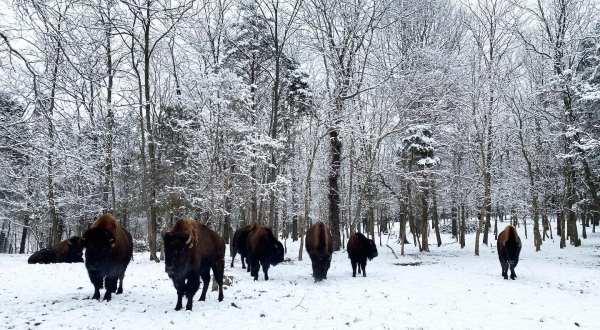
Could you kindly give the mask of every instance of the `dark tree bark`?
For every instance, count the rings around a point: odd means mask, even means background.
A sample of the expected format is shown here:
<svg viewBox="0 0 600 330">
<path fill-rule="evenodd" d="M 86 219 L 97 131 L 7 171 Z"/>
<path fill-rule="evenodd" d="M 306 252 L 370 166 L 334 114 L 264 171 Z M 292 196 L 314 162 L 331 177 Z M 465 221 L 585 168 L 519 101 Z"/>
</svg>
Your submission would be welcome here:
<svg viewBox="0 0 600 330">
<path fill-rule="evenodd" d="M 456 205 L 453 201 L 451 209 L 451 229 L 452 237 L 458 239 L 458 214 L 456 206 L 454 205 Z"/>
<path fill-rule="evenodd" d="M 437 206 L 437 195 L 434 190 L 433 194 L 433 198 L 432 213 L 433 228 L 435 232 L 437 244 L 439 248 L 442 244 L 442 242 L 439 227 L 439 220 Z"/>
<path fill-rule="evenodd" d="M 460 244 L 460 247 L 463 248 L 465 247 L 465 238 L 466 224 L 465 205 L 461 203 L 460 210 L 460 236 L 459 240 Z"/>
<path fill-rule="evenodd" d="M 334 250 L 339 250 L 341 245 L 340 230 L 340 210 L 339 179 L 339 173 L 341 165 L 342 144 L 339 138 L 337 129 L 332 128 L 329 132 L 330 148 L 330 152 L 331 156 L 330 161 L 328 179 L 329 222 L 333 243 Z M 340 98 L 339 103 L 339 113 L 341 113 L 341 104 L 342 100 Z"/>
</svg>

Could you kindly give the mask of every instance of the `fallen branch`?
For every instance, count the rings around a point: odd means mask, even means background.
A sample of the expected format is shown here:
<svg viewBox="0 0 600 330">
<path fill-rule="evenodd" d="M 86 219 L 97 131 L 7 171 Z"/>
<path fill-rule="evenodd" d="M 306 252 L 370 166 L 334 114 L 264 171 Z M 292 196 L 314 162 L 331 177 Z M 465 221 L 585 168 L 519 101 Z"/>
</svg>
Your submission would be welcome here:
<svg viewBox="0 0 600 330">
<path fill-rule="evenodd" d="M 386 244 L 386 248 L 387 246 L 391 251 L 396 259 L 399 259 L 393 248 L 388 244 Z"/>
<path fill-rule="evenodd" d="M 295 305 L 293 309 L 296 309 L 298 307 L 300 307 L 304 309 L 304 310 L 308 310 L 303 306 L 301 305 L 306 296 L 306 295 L 305 293 L 297 305 L 296 306 Z"/>
</svg>

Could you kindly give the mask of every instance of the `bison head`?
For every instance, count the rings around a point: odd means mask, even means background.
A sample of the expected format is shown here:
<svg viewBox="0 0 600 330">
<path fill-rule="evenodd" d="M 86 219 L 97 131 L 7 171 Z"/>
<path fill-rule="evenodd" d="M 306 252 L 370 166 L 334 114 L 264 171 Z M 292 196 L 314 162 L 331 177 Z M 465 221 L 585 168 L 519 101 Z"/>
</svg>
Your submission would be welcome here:
<svg viewBox="0 0 600 330">
<path fill-rule="evenodd" d="M 166 232 L 163 238 L 165 253 L 165 270 L 169 277 L 173 279 L 186 276 L 191 268 L 191 262 L 190 258 L 191 254 L 189 250 L 193 247 L 193 244 L 191 235 L 184 233 L 180 233 Z"/>
<path fill-rule="evenodd" d="M 367 239 L 368 252 L 367 255 L 368 259 L 371 260 L 379 255 L 378 254 L 377 248 L 375 242 L 371 239 Z"/>
<path fill-rule="evenodd" d="M 84 244 L 83 240 L 79 237 L 78 236 L 74 236 L 67 240 L 67 242 L 69 249 L 67 259 L 68 262 L 83 262 L 83 257 L 82 259 Z"/>
<path fill-rule="evenodd" d="M 104 269 L 108 263 L 109 264 L 112 257 L 112 249 L 115 245 L 115 236 L 109 231 L 102 228 L 91 228 L 84 233 L 83 240 L 83 245 L 86 247 L 85 258 L 86 267 L 90 270 L 97 271 Z"/>
<path fill-rule="evenodd" d="M 274 266 L 278 264 L 279 263 L 284 261 L 284 252 L 285 254 L 284 248 L 281 242 L 277 241 L 275 241 L 271 252 L 270 260 L 270 264 Z"/>
</svg>

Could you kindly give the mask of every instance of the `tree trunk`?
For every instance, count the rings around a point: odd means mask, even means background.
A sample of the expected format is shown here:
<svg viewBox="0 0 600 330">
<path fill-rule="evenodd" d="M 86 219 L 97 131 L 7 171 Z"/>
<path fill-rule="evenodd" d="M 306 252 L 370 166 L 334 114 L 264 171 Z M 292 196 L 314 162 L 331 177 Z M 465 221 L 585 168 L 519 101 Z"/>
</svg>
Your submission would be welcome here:
<svg viewBox="0 0 600 330">
<path fill-rule="evenodd" d="M 329 212 L 329 223 L 331 231 L 334 251 L 339 250 L 341 245 L 340 232 L 340 200 L 338 183 L 339 179 L 339 174 L 341 163 L 342 144 L 338 136 L 338 130 L 335 128 L 331 128 L 329 132 L 330 148 L 330 154 L 331 154 L 328 178 L 328 190 Z M 338 113 L 341 113 L 341 104 L 342 100 L 341 99 L 335 103 L 341 103 L 335 107 L 339 107 Z"/>
<path fill-rule="evenodd" d="M 565 217 L 564 213 L 561 212 L 558 219 L 559 223 L 558 221 L 557 227 L 560 227 L 560 233 L 556 233 L 561 236 L 560 243 L 560 247 L 561 249 L 566 247 L 566 234 L 565 229 L 566 231 L 565 224 Z"/>
<path fill-rule="evenodd" d="M 273 34 L 275 65 L 275 69 L 273 85 L 273 92 L 270 128 L 270 139 L 277 140 L 277 131 L 279 123 L 280 89 L 280 67 L 281 51 L 278 33 L 279 33 L 278 18 L 278 7 L 273 5 L 273 18 L 274 22 L 273 27 Z M 269 194 L 269 224 L 273 229 L 277 227 L 275 223 L 276 219 L 275 202 L 275 189 L 272 187 Z M 271 150 L 271 165 L 269 171 L 269 178 L 268 183 L 272 184 L 276 181 L 277 175 L 277 162 L 275 152 L 275 150 Z"/>
<path fill-rule="evenodd" d="M 106 66 L 108 80 L 106 94 L 107 109 L 106 120 L 104 154 L 104 177 L 105 179 L 103 191 L 104 206 L 106 211 L 110 210 L 116 212 L 115 191 L 113 173 L 113 143 L 114 115 L 112 105 L 113 79 L 112 47 L 111 43 L 112 31 L 112 26 L 110 10 L 110 3 L 107 6 L 107 18 L 108 22 L 105 22 L 106 28 Z M 109 202 L 109 194 L 110 196 L 110 205 Z"/>
<path fill-rule="evenodd" d="M 588 213 L 586 209 L 586 212 L 583 212 L 581 220 L 582 230 L 582 237 L 583 239 L 587 239 L 586 224 Z"/>
<path fill-rule="evenodd" d="M 542 240 L 539 227 L 539 201 L 538 192 L 536 188 L 536 173 L 534 169 L 528 153 L 526 148 L 525 141 L 523 134 L 523 122 L 519 112 L 518 114 L 518 122 L 519 128 L 518 135 L 521 147 L 521 152 L 526 163 L 527 167 L 527 171 L 529 179 L 529 187 L 530 193 L 532 200 L 532 214 L 533 222 L 534 244 L 536 251 L 540 251 L 542 243 Z M 525 234 L 527 238 L 527 228 L 525 225 Z"/>
<path fill-rule="evenodd" d="M 435 232 L 437 244 L 439 248 L 442 244 L 442 242 L 439 227 L 439 220 L 437 206 L 437 195 L 434 189 L 433 196 L 433 206 L 432 215 L 433 225 Z"/>
<path fill-rule="evenodd" d="M 160 262 L 157 253 L 157 202 L 157 184 L 156 161 L 156 155 L 153 131 L 151 100 L 150 77 L 150 61 L 151 57 L 150 40 L 150 19 L 151 15 L 150 10 L 150 5 L 147 0 L 146 5 L 146 15 L 147 19 L 144 27 L 144 82 L 145 104 L 146 126 L 146 130 L 148 138 L 148 153 L 150 165 L 150 198 L 149 203 L 150 215 L 148 223 L 148 242 L 150 253 L 150 260 Z"/>
<path fill-rule="evenodd" d="M 55 104 L 55 97 L 57 82 L 58 68 L 60 60 L 61 44 L 59 40 L 56 49 L 56 56 L 54 60 L 51 82 L 51 91 L 49 103 L 47 107 L 48 133 L 48 138 L 49 148 L 47 156 L 47 178 L 48 190 L 47 199 L 50 217 L 52 225 L 51 230 L 51 236 L 47 246 L 50 248 L 59 243 L 61 238 L 62 232 L 60 232 L 59 217 L 55 199 L 54 164 L 54 159 L 55 137 L 54 126 L 52 120 Z M 58 29 L 60 32 L 60 21 Z"/>
<path fill-rule="evenodd" d="M 562 224 L 563 216 L 561 211 L 557 209 L 556 214 L 556 223 L 557 221 L 556 230 L 556 235 L 562 237 Z"/>
<path fill-rule="evenodd" d="M 496 215 L 494 218 L 494 239 L 497 240 L 498 236 L 498 219 L 499 215 Z"/>
<path fill-rule="evenodd" d="M 138 99 L 139 102 L 138 109 L 140 136 L 140 157 L 142 169 L 141 198 L 142 205 L 145 212 L 148 224 L 150 224 L 150 210 L 148 207 L 148 196 L 147 192 L 148 182 L 148 173 L 146 151 L 146 139 L 144 117 L 144 104 L 142 78 L 135 57 L 135 39 L 132 35 L 131 48 L 131 57 L 132 67 L 136 76 L 137 83 Z"/>
<path fill-rule="evenodd" d="M 475 255 L 479 257 L 479 245 L 481 230 L 483 219 L 485 215 L 486 209 L 485 205 L 480 208 L 480 210 L 478 216 L 477 226 L 475 240 Z"/>
<path fill-rule="evenodd" d="M 304 237 L 308 227 L 308 223 L 310 211 L 311 193 L 311 186 L 312 172 L 316 155 L 320 141 L 318 139 L 313 147 L 311 158 L 309 160 L 305 183 L 304 206 L 304 214 L 303 219 L 300 219 L 300 244 L 299 251 L 298 260 L 302 260 L 303 249 L 304 245 Z"/>
<path fill-rule="evenodd" d="M 564 218 L 566 218 L 567 234 L 569 236 L 571 245 L 578 246 L 581 244 L 580 240 L 578 236 L 576 222 L 576 215 L 573 209 L 575 203 L 576 193 L 574 185 L 574 181 L 575 175 L 573 166 L 572 159 L 567 159 L 564 170 L 565 176 L 565 195 L 564 204 L 563 208 Z"/>
<path fill-rule="evenodd" d="M 292 218 L 292 239 L 293 241 L 297 241 L 298 239 L 298 215 L 294 214 Z"/>
<path fill-rule="evenodd" d="M 21 254 L 25 253 L 25 249 L 27 240 L 28 229 L 29 225 L 29 217 L 26 212 L 24 212 L 25 214 L 22 231 L 21 239 L 20 243 L 19 252 Z"/>
<path fill-rule="evenodd" d="M 223 221 L 222 236 L 225 242 L 229 242 L 232 229 L 231 222 L 232 206 L 230 193 L 231 187 L 231 177 L 234 171 L 234 167 L 230 165 L 228 174 L 225 179 L 225 190 L 226 194 L 224 197 L 224 204 L 225 212 Z"/>
<path fill-rule="evenodd" d="M 461 248 L 464 248 L 466 243 L 465 239 L 466 223 L 465 208 L 464 204 L 460 204 L 460 235 L 459 239 Z"/>
<path fill-rule="evenodd" d="M 451 212 L 451 229 L 452 237 L 458 240 L 458 214 L 457 210 L 456 205 L 453 201 L 452 203 Z"/>
<path fill-rule="evenodd" d="M 422 205 L 421 214 L 421 246 L 420 250 L 424 252 L 429 252 L 428 237 L 428 208 L 429 208 L 428 201 L 428 191 L 426 188 L 421 195 L 421 207 Z"/>
</svg>

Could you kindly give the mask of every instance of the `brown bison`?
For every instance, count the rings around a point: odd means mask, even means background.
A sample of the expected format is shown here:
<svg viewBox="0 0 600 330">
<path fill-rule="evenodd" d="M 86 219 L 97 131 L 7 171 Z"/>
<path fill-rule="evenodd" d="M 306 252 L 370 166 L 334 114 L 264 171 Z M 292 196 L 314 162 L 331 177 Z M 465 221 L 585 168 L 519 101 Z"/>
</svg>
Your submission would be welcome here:
<svg viewBox="0 0 600 330">
<path fill-rule="evenodd" d="M 352 269 L 353 273 L 352 277 L 356 277 L 356 270 L 358 265 L 358 272 L 360 275 L 362 269 L 363 277 L 366 277 L 366 267 L 367 259 L 371 260 L 376 257 L 377 257 L 378 253 L 375 242 L 371 239 L 369 239 L 362 234 L 357 232 L 350 237 L 347 245 L 347 249 L 348 255 L 351 261 Z"/>
<path fill-rule="evenodd" d="M 237 229 L 234 234 L 231 243 L 230 247 L 231 263 L 231 267 L 234 268 L 234 262 L 236 254 L 240 254 L 242 264 L 242 268 L 245 269 L 246 267 L 245 262 L 247 258 L 247 238 L 249 233 L 254 227 L 251 225 L 247 225 Z M 250 268 L 247 269 L 250 270 Z"/>
<path fill-rule="evenodd" d="M 332 237 L 328 226 L 320 221 L 310 226 L 307 232 L 305 242 L 306 250 L 311 259 L 313 271 L 313 276 L 316 282 L 327 278 L 327 273 L 331 263 L 331 258 L 333 251 Z"/>
<path fill-rule="evenodd" d="M 121 226 L 111 214 L 104 214 L 94 222 L 84 234 L 83 239 L 86 250 L 85 255 L 85 263 L 89 277 L 95 289 L 93 299 L 100 300 L 100 289 L 104 287 L 106 291 L 103 299 L 110 302 L 112 293 L 121 294 L 123 291 L 123 280 L 127 266 L 132 258 L 133 252 L 133 243 L 132 238 L 129 232 Z M 117 290 L 117 280 L 120 282 Z"/>
<path fill-rule="evenodd" d="M 212 269 L 215 280 L 219 288 L 219 301 L 223 301 L 223 286 L 224 268 L 225 242 L 218 234 L 201 223 L 193 220 L 178 220 L 172 229 L 164 234 L 165 260 L 165 271 L 172 280 L 178 296 L 175 310 L 180 310 L 182 306 L 182 298 L 185 294 L 187 301 L 186 310 L 192 310 L 193 297 L 200 287 L 200 277 L 203 283 L 202 293 L 199 300 L 204 302 L 210 279 L 210 270 Z"/>
<path fill-rule="evenodd" d="M 77 236 L 74 236 L 70 238 L 62 241 L 53 247 L 51 248 L 42 249 L 36 252 L 29 257 L 28 262 L 30 264 L 67 263 L 72 263 L 83 262 L 83 244 L 81 238 Z"/>
<path fill-rule="evenodd" d="M 258 275 L 261 265 L 263 270 L 265 280 L 269 279 L 268 274 L 268 270 L 271 265 L 275 266 L 284 260 L 284 249 L 282 243 L 277 240 L 271 229 L 261 225 L 252 224 L 246 242 L 248 267 L 254 280 L 258 280 Z"/>
<path fill-rule="evenodd" d="M 497 243 L 497 250 L 499 259 L 502 269 L 502 275 L 504 279 L 508 279 L 507 273 L 510 266 L 511 275 L 510 276 L 513 281 L 517 278 L 514 269 L 517 265 L 519 260 L 519 256 L 522 245 L 516 229 L 512 225 L 508 225 L 498 236 Z"/>
</svg>

